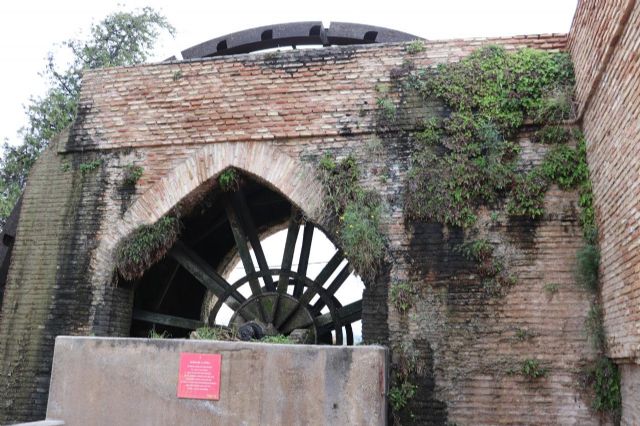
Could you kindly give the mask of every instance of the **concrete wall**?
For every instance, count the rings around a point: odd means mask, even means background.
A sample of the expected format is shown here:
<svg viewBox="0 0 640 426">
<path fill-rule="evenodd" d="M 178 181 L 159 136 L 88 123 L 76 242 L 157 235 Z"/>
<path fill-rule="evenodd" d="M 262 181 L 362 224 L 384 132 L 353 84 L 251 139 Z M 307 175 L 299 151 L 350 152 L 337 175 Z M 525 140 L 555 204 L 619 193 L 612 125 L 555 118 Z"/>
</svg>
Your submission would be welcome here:
<svg viewBox="0 0 640 426">
<path fill-rule="evenodd" d="M 30 179 L 24 201 L 34 218 L 20 226 L 0 323 L 0 388 L 8 397 L 0 408 L 0 421 L 42 417 L 55 334 L 121 335 L 127 331 L 131 303 L 129 294 L 113 285 L 113 247 L 126 231 L 155 220 L 228 165 L 237 165 L 278 189 L 322 225 L 323 213 L 315 170 L 318 158 L 328 151 L 340 156 L 354 154 L 363 172 L 363 185 L 381 192 L 386 204 L 383 231 L 388 241 L 390 267 L 364 296 L 363 325 L 365 339 L 389 344 L 396 354 L 402 349 L 416 354 L 418 391 L 406 411 L 409 420 L 421 424 L 492 424 L 514 422 L 533 424 L 598 424 L 579 381 L 581 370 L 595 355 L 582 329 L 591 296 L 573 282 L 575 254 L 582 243 L 576 193 L 552 188 L 546 196 L 544 217 L 537 221 L 513 220 L 498 209 L 496 218 L 488 208 L 479 211 L 479 235 L 495 243 L 517 281 L 501 298 L 486 291 L 474 265 L 454 250 L 465 239 L 464 231 L 436 224 L 404 222 L 403 193 L 410 151 L 403 131 L 386 133 L 383 150 L 372 154 L 368 147 L 376 140 L 376 85 L 390 83 L 392 73 L 408 59 L 420 68 L 457 60 L 484 44 L 500 44 L 512 49 L 528 46 L 561 51 L 565 46 L 565 36 L 549 35 L 508 38 L 427 42 L 424 51 L 410 56 L 402 44 L 359 46 L 179 62 L 88 72 L 85 78 L 79 116 L 69 136 L 39 162 Z M 414 307 L 402 316 L 389 303 L 388 285 L 405 280 L 417 282 L 419 291 Z M 531 143 L 527 130 L 519 135 L 523 167 L 530 167 L 543 157 L 547 147 Z M 124 166 L 134 163 L 145 168 L 135 193 L 126 196 L 119 191 Z M 525 359 L 538 359 L 550 373 L 532 381 L 514 373 Z M 50 183 L 63 184 L 94 201 L 63 201 L 50 191 Z M 48 257 L 31 265 L 33 253 L 54 247 L 72 247 L 61 257 Z M 37 222 L 57 199 L 69 216 L 52 215 L 44 225 Z M 77 167 L 97 156 L 103 160 L 98 170 L 82 176 Z M 559 291 L 551 296 L 543 288 L 550 283 L 558 284 Z M 391 94 L 400 107 L 410 109 L 398 93 Z M 78 239 L 72 244 L 66 240 L 71 233 Z"/>
<path fill-rule="evenodd" d="M 386 425 L 387 350 L 379 346 L 338 347 L 178 340 L 116 339 L 58 337 L 56 342 L 47 418 L 63 420 L 67 426 L 132 425 L 180 425 L 189 426 L 219 424 L 238 425 L 315 425 L 338 424 L 361 425 Z M 180 352 L 222 354 L 220 399 L 216 401 L 176 398 Z"/>
</svg>

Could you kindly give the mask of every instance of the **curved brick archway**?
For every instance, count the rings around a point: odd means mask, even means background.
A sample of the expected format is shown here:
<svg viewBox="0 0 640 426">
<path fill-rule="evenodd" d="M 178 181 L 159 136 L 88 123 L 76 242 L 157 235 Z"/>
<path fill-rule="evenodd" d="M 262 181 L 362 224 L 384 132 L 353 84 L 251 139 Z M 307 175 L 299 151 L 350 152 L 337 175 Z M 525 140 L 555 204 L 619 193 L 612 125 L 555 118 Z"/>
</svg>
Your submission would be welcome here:
<svg viewBox="0 0 640 426">
<path fill-rule="evenodd" d="M 123 222 L 141 224 L 154 222 L 207 181 L 214 178 L 226 168 L 233 167 L 240 169 L 277 190 L 313 219 L 319 219 L 322 204 L 323 190 L 312 169 L 270 144 L 262 142 L 252 142 L 248 143 L 225 143 L 208 145 L 195 153 L 140 196 L 125 213 Z"/>
<path fill-rule="evenodd" d="M 321 223 L 324 191 L 313 169 L 269 143 L 261 142 L 235 143 L 210 144 L 197 151 L 139 196 L 125 213 L 122 219 L 110 227 L 109 231 L 103 238 L 94 258 L 93 273 L 94 282 L 110 282 L 114 265 L 113 252 L 119 241 L 140 225 L 153 223 L 166 214 L 180 202 L 217 176 L 228 167 L 233 167 L 243 171 L 279 192 L 293 204 L 302 210 L 305 216 L 317 223 Z"/>
</svg>

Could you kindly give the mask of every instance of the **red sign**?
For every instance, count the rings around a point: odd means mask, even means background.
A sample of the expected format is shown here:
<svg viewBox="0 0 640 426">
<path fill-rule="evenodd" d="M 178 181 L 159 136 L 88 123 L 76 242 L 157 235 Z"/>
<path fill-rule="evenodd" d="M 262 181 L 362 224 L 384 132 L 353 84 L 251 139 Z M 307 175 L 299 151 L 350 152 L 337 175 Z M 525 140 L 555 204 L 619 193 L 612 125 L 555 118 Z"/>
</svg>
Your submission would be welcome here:
<svg viewBox="0 0 640 426">
<path fill-rule="evenodd" d="M 177 393 L 178 398 L 200 399 L 219 400 L 220 390 L 221 354 L 180 353 L 180 360 L 179 375 Z"/>
</svg>

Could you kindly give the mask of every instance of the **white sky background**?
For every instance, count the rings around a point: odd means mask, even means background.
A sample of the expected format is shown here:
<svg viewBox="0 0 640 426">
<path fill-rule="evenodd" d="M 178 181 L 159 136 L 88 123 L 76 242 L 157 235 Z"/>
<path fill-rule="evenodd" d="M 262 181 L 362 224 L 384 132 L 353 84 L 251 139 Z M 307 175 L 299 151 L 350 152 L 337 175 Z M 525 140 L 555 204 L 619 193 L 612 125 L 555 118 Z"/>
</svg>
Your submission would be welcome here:
<svg viewBox="0 0 640 426">
<path fill-rule="evenodd" d="M 17 142 L 17 130 L 25 124 L 23 108 L 30 96 L 42 94 L 47 86 L 39 74 L 44 68 L 47 52 L 55 50 L 55 44 L 74 37 L 80 37 L 89 26 L 120 7 L 126 10 L 150 6 L 160 10 L 177 30 L 175 39 L 162 39 L 152 60 L 159 61 L 195 44 L 232 32 L 257 26 L 293 21 L 322 20 L 327 26 L 330 21 L 354 22 L 382 26 L 406 32 L 429 39 L 440 39 L 544 33 L 565 33 L 569 30 L 577 0 L 477 0 L 346 1 L 328 0 L 313 2 L 298 0 L 275 1 L 165 0 L 94 1 L 86 0 L 5 0 L 0 3 L 0 51 L 3 58 L 0 69 L 0 141 L 7 139 L 13 143 Z"/>
</svg>

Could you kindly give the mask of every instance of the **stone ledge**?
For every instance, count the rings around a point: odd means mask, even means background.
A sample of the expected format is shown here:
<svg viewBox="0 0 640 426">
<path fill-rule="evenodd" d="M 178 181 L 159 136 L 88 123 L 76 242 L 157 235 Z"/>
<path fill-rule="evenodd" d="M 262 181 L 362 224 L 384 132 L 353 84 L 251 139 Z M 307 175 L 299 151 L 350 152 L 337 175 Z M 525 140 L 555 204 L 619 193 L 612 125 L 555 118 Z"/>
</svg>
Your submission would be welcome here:
<svg viewBox="0 0 640 426">
<path fill-rule="evenodd" d="M 200 341 L 170 339 L 139 339 L 58 337 L 56 341 L 47 417 L 64 419 L 66 425 L 152 424 L 156 425 L 265 424 L 311 424 L 386 425 L 387 367 L 387 349 L 380 346 L 355 346 L 284 345 L 237 342 Z M 181 352 L 222 354 L 219 401 L 176 398 L 179 359 Z"/>
</svg>

